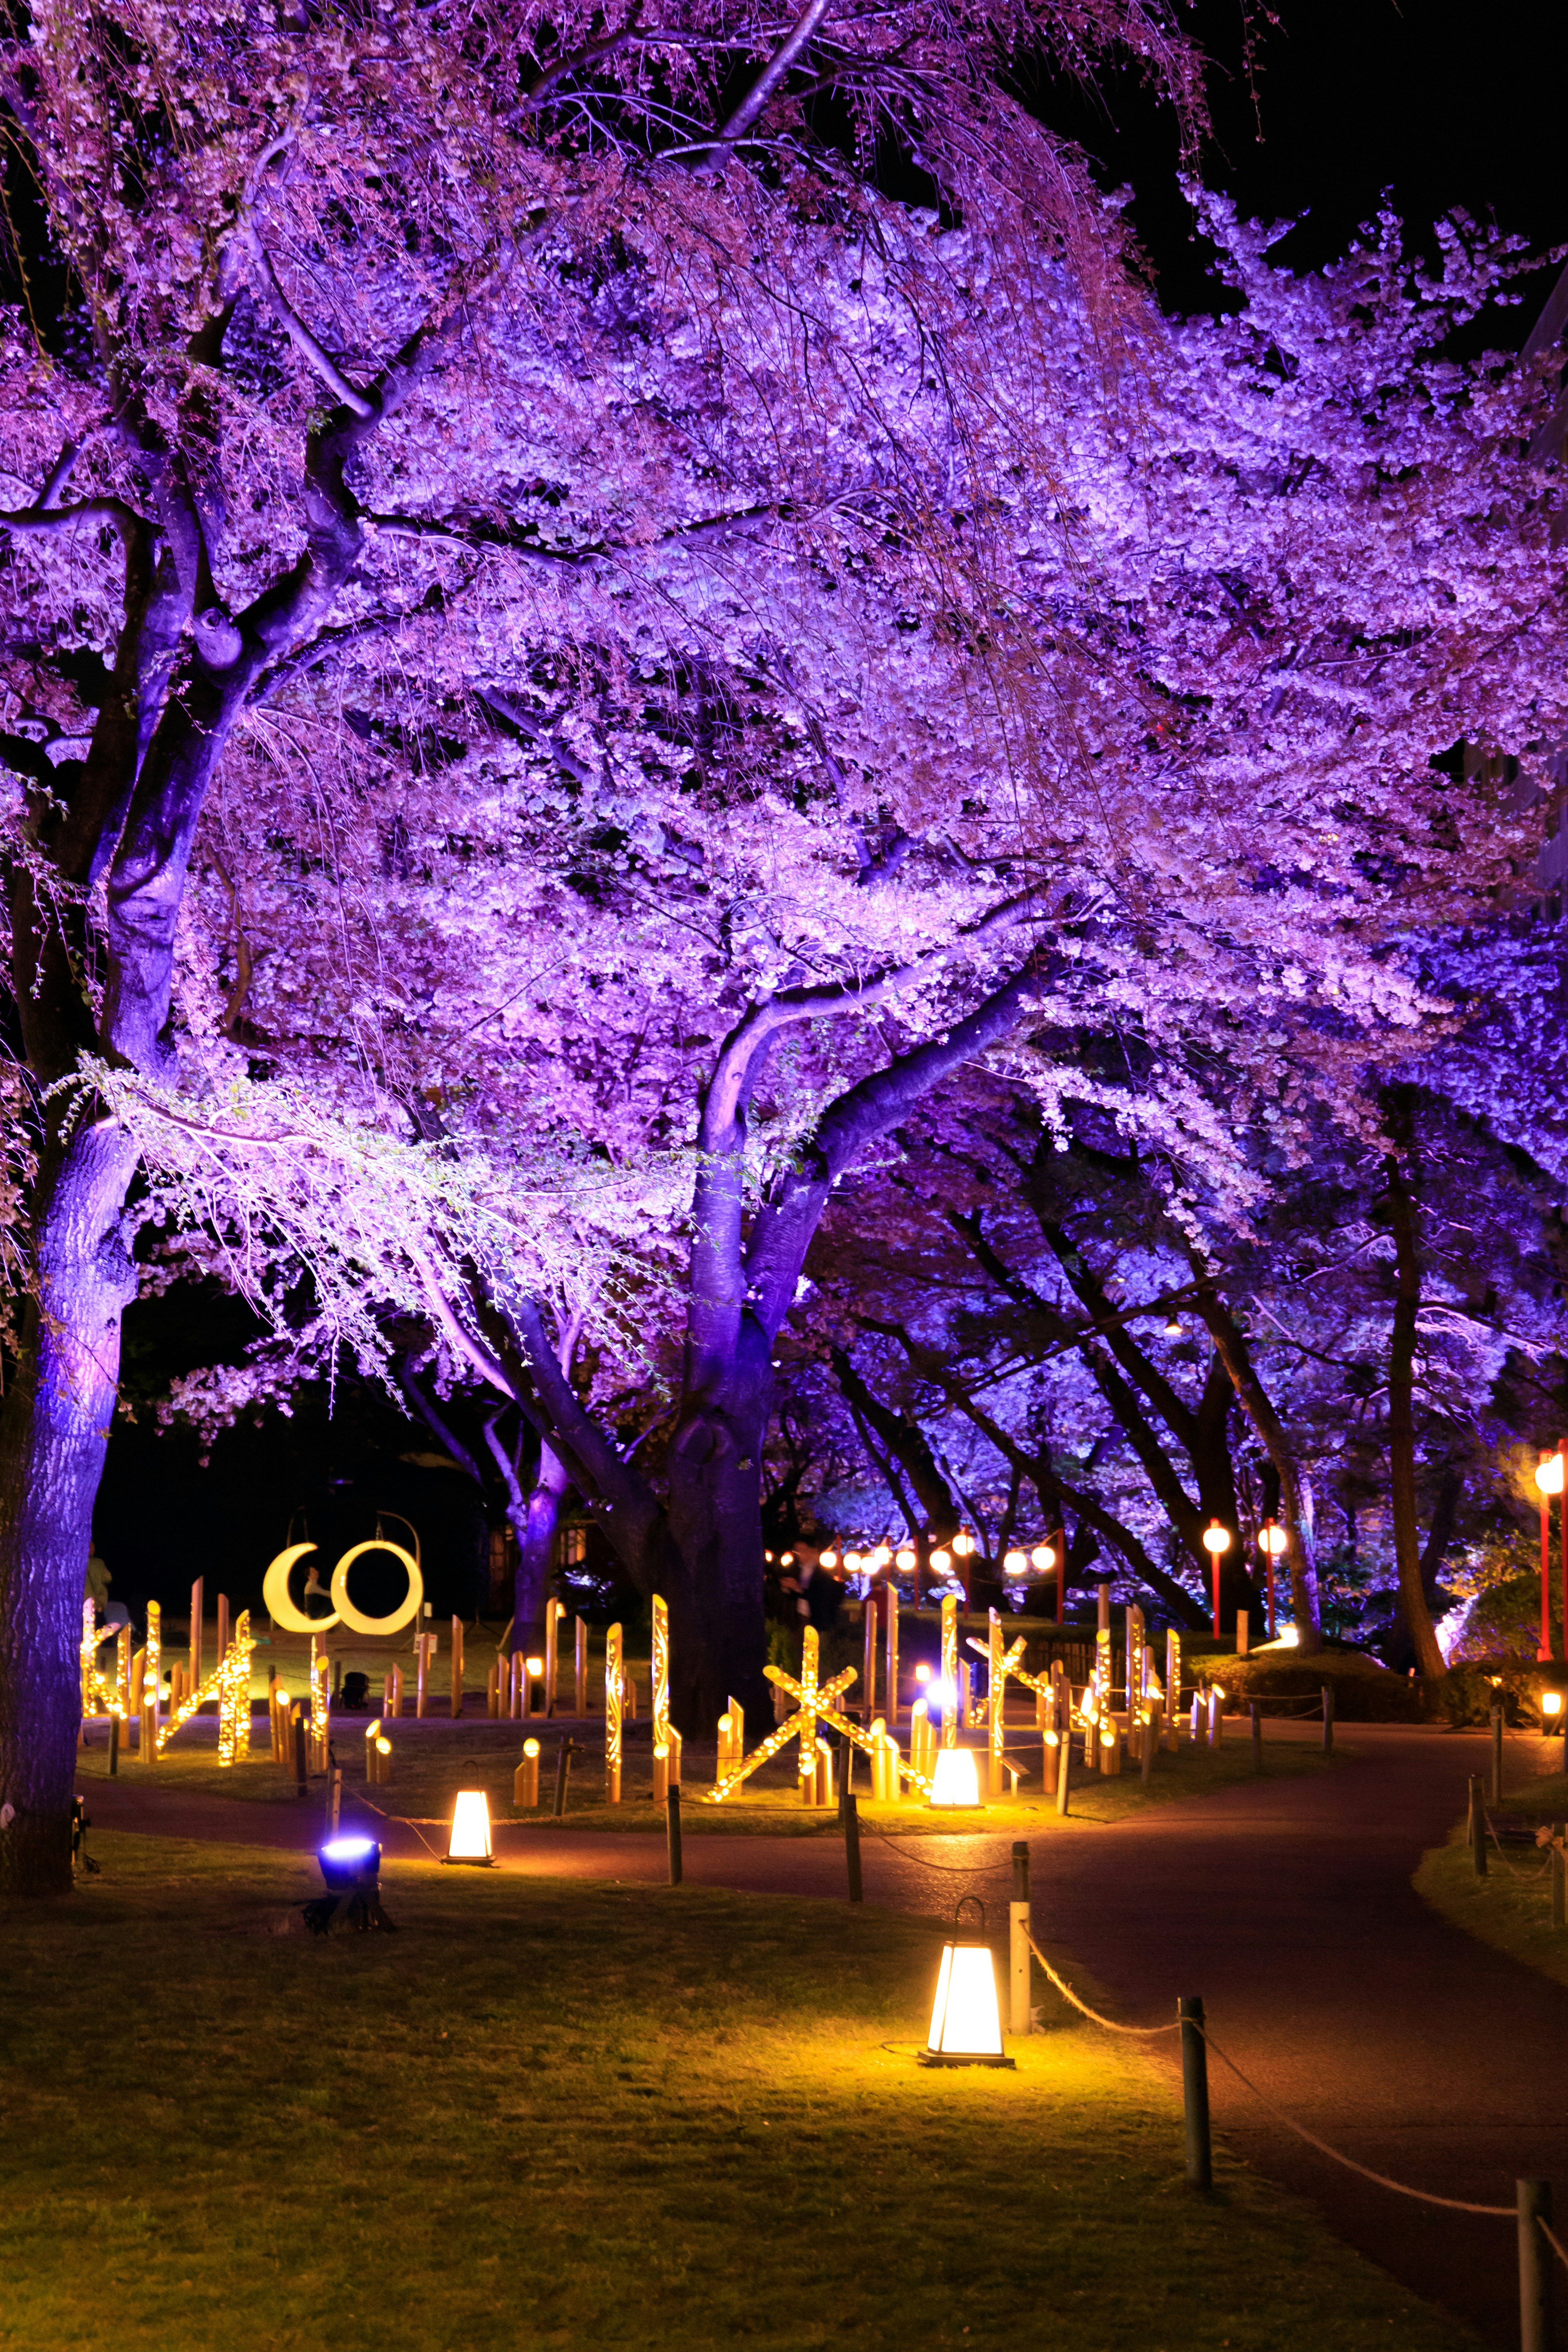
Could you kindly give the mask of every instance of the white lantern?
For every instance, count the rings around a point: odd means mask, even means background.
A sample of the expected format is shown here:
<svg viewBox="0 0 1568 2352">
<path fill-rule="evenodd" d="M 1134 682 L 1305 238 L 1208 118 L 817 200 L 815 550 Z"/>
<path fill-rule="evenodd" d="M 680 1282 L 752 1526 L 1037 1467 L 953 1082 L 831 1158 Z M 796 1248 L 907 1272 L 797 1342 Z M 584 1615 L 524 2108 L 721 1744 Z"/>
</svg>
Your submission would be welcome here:
<svg viewBox="0 0 1568 2352">
<path fill-rule="evenodd" d="M 493 1860 L 488 1799 L 483 1791 L 461 1791 L 456 1796 L 447 1863 L 491 1867 Z"/>
<path fill-rule="evenodd" d="M 930 1803 L 932 1808 L 952 1809 L 978 1807 L 981 1802 L 974 1754 L 972 1749 L 954 1747 L 941 1748 L 937 1752 Z"/>
<path fill-rule="evenodd" d="M 982 1937 L 984 1929 L 984 1906 L 976 1896 L 963 1896 L 955 1907 L 953 1939 L 943 1947 L 926 2048 L 919 2053 L 921 2064 L 938 2066 L 979 2065 L 1009 2068 L 1016 2063 L 1004 2054 L 994 1958 L 987 1942 L 961 1940 L 957 1931 L 963 1905 L 972 1904 L 979 1911 Z"/>
</svg>

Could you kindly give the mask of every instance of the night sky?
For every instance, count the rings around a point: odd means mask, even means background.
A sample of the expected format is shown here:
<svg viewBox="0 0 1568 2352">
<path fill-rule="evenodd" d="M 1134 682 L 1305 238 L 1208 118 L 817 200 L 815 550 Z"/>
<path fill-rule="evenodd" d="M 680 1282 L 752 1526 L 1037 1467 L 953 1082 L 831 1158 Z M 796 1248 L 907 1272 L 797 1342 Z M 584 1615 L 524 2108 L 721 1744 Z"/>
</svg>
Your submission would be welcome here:
<svg viewBox="0 0 1568 2352">
<path fill-rule="evenodd" d="M 1273 19 L 1253 11 L 1253 72 L 1246 68 L 1243 11 L 1235 5 L 1201 5 L 1189 17 L 1211 58 L 1215 133 L 1204 169 L 1254 217 L 1305 216 L 1286 253 L 1306 266 L 1334 253 L 1386 197 L 1418 234 L 1456 206 L 1524 237 L 1544 252 L 1568 240 L 1568 184 L 1562 171 L 1562 10 L 1536 0 L 1502 11 L 1390 0 L 1284 0 Z M 419 1523 L 437 1612 L 473 1607 L 485 1533 L 478 1496 L 466 1479 L 399 1458 L 434 1446 L 363 1383 L 346 1381 L 330 1417 L 324 1394 L 301 1397 L 295 1415 L 224 1434 L 204 1469 L 195 1436 L 159 1433 L 145 1401 L 137 1424 L 117 1424 L 96 1515 L 97 1539 L 116 1575 L 115 1596 L 139 1608 L 148 1596 L 176 1603 L 198 1572 L 238 1601 L 257 1595 L 264 1562 L 293 1534 L 319 1538 L 325 1558 L 371 1533 L 377 1507 L 405 1511 Z M 1177 184 L 1173 127 L 1134 80 L 1113 77 L 1100 95 L 1036 87 L 1029 97 L 1040 114 L 1094 154 L 1107 183 L 1138 191 L 1131 218 L 1167 306 L 1200 308 L 1211 293 Z M 132 1307 L 126 1324 L 126 1391 L 134 1403 L 216 1352 L 237 1356 L 253 1326 L 237 1304 L 183 1292 Z M 1485 341 L 1521 344 L 1562 265 L 1548 260 L 1525 285 L 1526 301 L 1485 321 Z"/>
</svg>

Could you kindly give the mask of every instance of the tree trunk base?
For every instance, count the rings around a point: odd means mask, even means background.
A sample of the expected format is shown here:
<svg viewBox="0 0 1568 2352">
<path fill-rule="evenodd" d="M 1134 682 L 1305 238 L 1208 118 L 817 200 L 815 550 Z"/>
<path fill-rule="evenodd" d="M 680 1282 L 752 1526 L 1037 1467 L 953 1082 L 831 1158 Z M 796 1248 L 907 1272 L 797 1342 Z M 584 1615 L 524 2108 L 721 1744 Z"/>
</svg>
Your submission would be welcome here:
<svg viewBox="0 0 1568 2352">
<path fill-rule="evenodd" d="M 65 1812 L 32 1813 L 19 1811 L 0 1834 L 0 1899 L 65 1895 L 73 1890 L 74 1877 L 71 1857 L 71 1818 L 68 1807 Z"/>
</svg>

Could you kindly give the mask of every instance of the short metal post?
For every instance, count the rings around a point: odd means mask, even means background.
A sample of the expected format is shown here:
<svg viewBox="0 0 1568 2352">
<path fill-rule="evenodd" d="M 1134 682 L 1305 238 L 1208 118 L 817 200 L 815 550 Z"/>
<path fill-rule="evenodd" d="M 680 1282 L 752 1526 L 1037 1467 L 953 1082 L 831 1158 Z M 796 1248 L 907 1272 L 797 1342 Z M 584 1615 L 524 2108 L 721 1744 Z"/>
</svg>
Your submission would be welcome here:
<svg viewBox="0 0 1568 2352">
<path fill-rule="evenodd" d="M 1551 1906 L 1552 1925 L 1554 1929 L 1563 1928 L 1568 1912 L 1568 1906 L 1565 1903 L 1565 1893 L 1568 1889 L 1568 1868 L 1563 1853 L 1563 1840 L 1568 1832 L 1568 1825 L 1562 1822 L 1552 1823 L 1552 1844 L 1550 1850 Z"/>
<path fill-rule="evenodd" d="M 845 1786 L 840 1794 L 840 1814 L 845 1842 L 848 1899 L 852 1904 L 863 1902 L 863 1890 L 858 1803 L 856 1796 Z"/>
<path fill-rule="evenodd" d="M 1181 1997 L 1177 2010 L 1181 2023 L 1185 2150 L 1185 2176 L 1188 2186 L 1205 2192 L 1212 2189 L 1212 2154 L 1205 2043 L 1203 2032 L 1204 2005 L 1200 1996 Z"/>
<path fill-rule="evenodd" d="M 1263 1768 L 1263 1748 L 1260 1708 L 1258 1701 L 1249 1702 L 1249 1713 L 1253 1770 L 1255 1774 L 1261 1774 Z"/>
<path fill-rule="evenodd" d="M 1471 1776 L 1469 1782 L 1469 1836 L 1475 1875 L 1484 1877 L 1488 1871 L 1485 1810 L 1480 1776 Z"/>
<path fill-rule="evenodd" d="M 1490 1775 L 1491 1779 L 1490 1800 L 1494 1806 L 1500 1805 L 1502 1800 L 1503 1759 L 1503 1712 L 1500 1706 L 1494 1704 L 1490 1713 L 1491 1758 Z"/>
<path fill-rule="evenodd" d="M 121 1718 L 116 1715 L 110 1715 L 110 1721 L 108 1772 L 110 1777 L 117 1777 L 119 1761 L 121 1729 Z"/>
<path fill-rule="evenodd" d="M 1010 2011 L 1009 2032 L 1016 2036 L 1031 2032 L 1030 1925 L 1029 1853 L 1027 1842 L 1019 1840 L 1013 1843 L 1013 1891 L 1009 1912 Z"/>
<path fill-rule="evenodd" d="M 1335 1710 L 1334 1689 L 1332 1684 L 1321 1685 L 1322 1713 L 1322 1753 L 1331 1754 L 1333 1749 Z"/>
<path fill-rule="evenodd" d="M 1552 2284 L 1551 2252 L 1539 2225 L 1542 2221 L 1550 2222 L 1552 2208 L 1551 2183 L 1545 2180 L 1520 2179 L 1516 2182 L 1520 2296 L 1520 2352 L 1551 2352 Z"/>
<path fill-rule="evenodd" d="M 668 1863 L 668 1881 L 671 1885 L 678 1885 L 682 1882 L 683 1867 L 679 1785 L 674 1785 L 668 1791 L 666 1801 L 667 1833 Z"/>
</svg>

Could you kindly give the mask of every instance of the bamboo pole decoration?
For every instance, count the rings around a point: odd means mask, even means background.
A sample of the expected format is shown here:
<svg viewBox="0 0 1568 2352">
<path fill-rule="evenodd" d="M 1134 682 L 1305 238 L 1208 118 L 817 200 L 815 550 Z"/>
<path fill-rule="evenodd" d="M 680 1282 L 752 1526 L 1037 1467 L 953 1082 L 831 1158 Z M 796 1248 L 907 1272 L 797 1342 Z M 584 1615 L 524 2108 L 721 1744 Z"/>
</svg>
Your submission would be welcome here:
<svg viewBox="0 0 1568 2352">
<path fill-rule="evenodd" d="M 942 1708 L 942 1744 L 945 1748 L 957 1746 L 957 1713 L 959 1702 L 957 1597 L 948 1593 L 941 1602 L 941 1671 L 943 1688 Z"/>
<path fill-rule="evenodd" d="M 668 1744 L 669 1750 L 669 1785 L 678 1789 L 681 1784 L 682 1777 L 683 1741 L 681 1733 L 671 1725 L 668 1735 Z"/>
<path fill-rule="evenodd" d="M 500 1717 L 500 1662 L 499 1658 L 491 1663 L 487 1675 L 486 1696 L 487 1718 L 493 1720 Z"/>
<path fill-rule="evenodd" d="M 878 1652 L 878 1614 L 873 1593 L 868 1591 L 863 1605 L 863 1653 L 861 1707 L 863 1720 L 869 1721 L 876 1706 Z M 892 1607 L 896 1587 L 885 1587 L 889 1607 Z"/>
<path fill-rule="evenodd" d="M 857 1678 L 858 1668 L 847 1667 L 825 1685 L 818 1680 L 819 1647 L 816 1630 L 808 1627 L 804 1634 L 802 1672 L 799 1679 L 769 1664 L 763 1673 L 777 1693 L 795 1696 L 798 1709 L 780 1722 L 756 1750 L 704 1794 L 704 1803 L 724 1802 L 744 1780 L 795 1738 L 801 1743 L 798 1769 L 800 1779 L 816 1782 L 815 1751 L 821 1722 L 828 1723 L 854 1746 L 870 1754 L 875 1747 L 869 1731 L 840 1711 L 837 1704 L 840 1694 Z M 921 1772 L 913 1759 L 901 1769 L 924 1796 L 931 1794 L 931 1774 Z M 803 1801 L 810 1801 L 803 1787 Z"/>
<path fill-rule="evenodd" d="M 1181 1637 L 1178 1631 L 1167 1628 L 1166 1643 L 1165 1700 L 1166 1744 L 1173 1753 L 1180 1749 L 1180 1711 L 1182 1672 Z"/>
<path fill-rule="evenodd" d="M 203 1677 L 205 1580 L 198 1578 L 192 1585 L 189 1651 L 190 1689 L 200 1687 Z"/>
<path fill-rule="evenodd" d="M 510 1683 L 509 1697 L 509 1719 L 522 1720 L 527 1715 L 527 1684 L 524 1660 L 521 1652 L 513 1651 L 510 1661 Z"/>
<path fill-rule="evenodd" d="M 451 1622 L 450 1716 L 455 1720 L 461 1717 L 463 1705 L 464 1656 L 463 1644 L 464 1627 L 461 1617 L 454 1613 Z"/>
<path fill-rule="evenodd" d="M 889 1589 L 884 1664 L 884 1704 L 885 1717 L 889 1727 L 896 1727 L 899 1717 L 899 1654 L 900 1625 L 897 1585 L 892 1583 Z M 915 1580 L 918 1603 L 919 1569 L 917 1564 Z"/>
<path fill-rule="evenodd" d="M 329 1768 L 331 1702 L 330 1664 L 323 1639 L 311 1635 L 310 1675 L 310 1762 L 312 1770 L 324 1773 Z"/>
<path fill-rule="evenodd" d="M 662 1745 L 668 1753 L 669 1728 L 669 1643 L 668 1605 L 664 1599 L 657 1595 L 651 1601 L 651 1732 L 656 1749 Z"/>
<path fill-rule="evenodd" d="M 250 1659 L 254 1644 L 250 1637 L 248 1611 L 239 1616 L 232 1643 L 221 1658 L 214 1676 L 218 1705 L 218 1762 L 223 1768 L 248 1760 L 250 1742 Z"/>
<path fill-rule="evenodd" d="M 132 1652 L 130 1665 L 128 1717 L 139 1719 L 142 1712 L 145 1655 L 145 1648 L 137 1648 Z"/>
<path fill-rule="evenodd" d="M 656 1804 L 662 1804 L 668 1797 L 669 1783 L 668 1770 L 669 1752 L 666 1744 L 656 1741 L 653 1750 L 653 1799 Z"/>
<path fill-rule="evenodd" d="M 514 1809 L 537 1809 L 540 1794 L 540 1742 L 533 1738 L 524 1741 L 521 1759 L 514 1773 L 513 1794 Z"/>
<path fill-rule="evenodd" d="M 585 1719 L 588 1713 L 587 1698 L 588 1680 L 588 1629 L 585 1622 L 579 1614 L 574 1621 L 574 1712 L 577 1719 Z"/>
<path fill-rule="evenodd" d="M 623 1631 L 618 1622 L 607 1630 L 605 1643 L 605 1801 L 611 1804 L 622 1801 L 623 1725 Z"/>
<path fill-rule="evenodd" d="M 120 1715 L 124 1718 L 131 1714 L 132 1629 L 128 1622 L 117 1629 L 115 1676 Z"/>
<path fill-rule="evenodd" d="M 417 1719 L 424 1719 L 426 1714 L 428 1680 L 431 1654 L 430 1645 L 431 1637 L 422 1633 L 416 1636 L 416 1716 Z"/>
<path fill-rule="evenodd" d="M 216 1603 L 216 1664 L 221 1666 L 228 1650 L 230 1638 L 229 1604 L 226 1595 L 219 1593 Z"/>
<path fill-rule="evenodd" d="M 561 1601 L 552 1595 L 546 1601 L 544 1657 L 545 1666 L 544 1711 L 547 1720 L 556 1710 L 558 1684 L 558 1649 L 560 1622 L 564 1612 Z"/>
<path fill-rule="evenodd" d="M 994 1800 L 1004 1796 L 1004 1754 L 1006 1671 L 1000 1614 L 993 1606 L 988 1612 L 989 1793 Z"/>
</svg>

